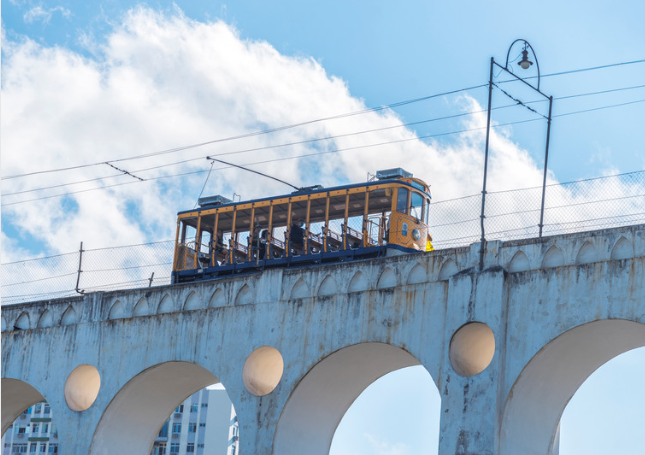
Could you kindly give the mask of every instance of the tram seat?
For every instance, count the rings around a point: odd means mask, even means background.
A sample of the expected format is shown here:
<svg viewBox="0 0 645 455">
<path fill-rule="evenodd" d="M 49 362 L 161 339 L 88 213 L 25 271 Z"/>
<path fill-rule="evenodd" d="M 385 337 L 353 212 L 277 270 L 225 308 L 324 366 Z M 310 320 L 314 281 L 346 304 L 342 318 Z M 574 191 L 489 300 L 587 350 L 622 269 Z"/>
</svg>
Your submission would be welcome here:
<svg viewBox="0 0 645 455">
<path fill-rule="evenodd" d="M 233 259 L 235 263 L 242 263 L 247 261 L 248 257 L 248 248 L 240 243 L 236 242 L 231 239 L 230 241 L 233 253 Z"/>
<path fill-rule="evenodd" d="M 343 244 L 342 239 L 342 235 L 328 228 L 327 233 L 327 240 L 328 250 L 333 251 L 337 251 L 343 248 Z"/>
<path fill-rule="evenodd" d="M 308 240 L 308 248 L 310 253 L 320 253 L 323 249 L 323 237 L 322 232 L 320 235 L 312 233 L 309 233 Z"/>
<path fill-rule="evenodd" d="M 363 240 L 363 236 L 361 232 L 343 224 L 343 229 L 346 228 L 346 232 L 348 244 L 348 248 L 354 249 L 359 248 L 362 244 Z"/>
<path fill-rule="evenodd" d="M 271 256 L 274 258 L 279 258 L 284 256 L 285 250 L 285 243 L 275 238 L 271 240 L 271 244 L 270 248 L 271 252 Z"/>
<path fill-rule="evenodd" d="M 210 262 L 211 256 L 208 254 L 199 252 L 198 257 L 198 261 L 201 267 L 208 267 L 210 266 Z"/>
</svg>

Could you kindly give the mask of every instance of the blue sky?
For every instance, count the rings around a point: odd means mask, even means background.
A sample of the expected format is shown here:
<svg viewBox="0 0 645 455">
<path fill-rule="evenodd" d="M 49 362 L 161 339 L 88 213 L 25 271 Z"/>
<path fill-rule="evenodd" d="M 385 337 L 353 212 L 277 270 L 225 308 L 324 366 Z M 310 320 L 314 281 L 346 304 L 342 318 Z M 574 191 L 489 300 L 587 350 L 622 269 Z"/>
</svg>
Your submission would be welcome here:
<svg viewBox="0 0 645 455">
<path fill-rule="evenodd" d="M 641 63 L 558 76 L 548 74 L 645 59 L 644 2 L 546 1 L 531 5 L 508 1 L 396 2 L 307 2 L 285 1 L 192 2 L 62 1 L 2 0 L 3 175 L 121 158 L 251 131 L 263 125 L 278 126 L 487 83 L 490 57 L 502 63 L 510 44 L 519 37 L 528 40 L 536 51 L 543 77 L 541 91 L 556 97 L 618 89 L 626 90 L 553 102 L 555 115 L 625 103 L 632 104 L 553 119 L 549 165 L 552 180 L 560 182 L 645 169 L 645 102 L 645 65 Z M 175 212 L 192 205 L 204 181 L 201 177 L 164 181 L 154 188 L 89 192 L 70 199 L 50 199 L 3 209 L 2 240 L 3 258 L 74 251 L 82 239 L 96 246 L 130 244 L 170 238 Z M 340 428 L 332 453 L 342 455 L 342 447 L 352 447 L 352 453 L 433 453 L 438 414 L 438 397 L 426 372 L 413 369 L 392 374 L 371 386 L 352 408 Z M 567 410 L 563 422 L 561 454 L 606 454 L 621 440 L 624 454 L 643 453 L 637 436 L 645 425 L 645 396 L 641 385 L 645 372 L 645 354 L 642 349 L 611 361 L 586 382 Z M 406 150 L 408 160 L 423 155 L 422 169 L 438 200 L 477 192 L 481 184 L 480 163 L 469 163 L 462 139 L 445 136 Z M 280 141 L 353 131 L 395 120 L 404 123 L 462 113 L 475 104 L 486 106 L 486 88 L 401 107 L 381 116 L 285 134 Z M 546 125 L 537 121 L 505 130 L 516 154 L 526 153 L 533 161 L 520 169 L 507 165 L 492 169 L 492 185 L 499 190 L 540 183 Z M 390 151 L 321 164 L 321 175 L 314 177 L 295 164 L 269 168 L 275 175 L 309 184 L 356 180 L 375 170 L 365 163 L 369 159 L 384 169 L 394 163 Z M 104 177 L 107 170 L 90 168 L 42 178 L 39 185 Z M 464 128 L 463 118 L 418 125 L 404 134 L 429 135 Z M 221 174 L 209 182 L 208 192 L 239 191 L 240 174 Z M 501 123 L 531 116 L 523 109 L 496 110 L 492 120 Z M 284 188 L 247 182 L 242 192 L 245 198 L 269 191 L 282 192 Z M 180 18 L 173 23 L 158 20 L 175 34 L 170 39 L 155 24 L 154 13 Z M 209 86 L 213 68 L 232 75 L 218 87 Z M 3 183 L 3 192 L 29 189 L 32 181 Z M 37 226 L 41 223 L 51 226 L 50 232 L 20 231 L 15 226 Z M 194 56 L 212 47 L 220 49 L 202 63 Z M 529 91 L 518 89 L 514 94 L 525 100 L 538 99 Z M 75 206 L 74 220 L 62 221 L 70 203 Z M 133 206 L 144 211 L 145 223 L 135 221 Z M 130 171 L 146 167 L 149 163 L 124 162 Z M 493 106 L 510 103 L 496 90 Z M 218 21 L 226 25 L 218 30 L 198 26 Z M 268 144 L 259 139 L 243 143 L 242 148 Z M 174 159 L 198 157 L 197 152 L 187 152 Z M 144 13 L 133 16 L 132 10 L 144 5 Z M 449 161 L 453 152 L 462 158 Z M 513 48 L 512 60 L 521 49 Z"/>
</svg>

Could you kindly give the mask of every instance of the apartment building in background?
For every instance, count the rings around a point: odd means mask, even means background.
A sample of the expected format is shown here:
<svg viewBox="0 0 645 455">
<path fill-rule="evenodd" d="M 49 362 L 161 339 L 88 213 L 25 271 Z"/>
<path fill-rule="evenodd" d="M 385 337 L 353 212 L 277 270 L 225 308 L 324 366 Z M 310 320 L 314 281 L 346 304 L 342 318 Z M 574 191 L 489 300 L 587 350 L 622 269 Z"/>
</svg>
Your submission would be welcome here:
<svg viewBox="0 0 645 455">
<path fill-rule="evenodd" d="M 236 415 L 225 389 L 210 389 L 206 388 L 199 391 L 188 398 L 174 410 L 163 425 L 152 446 L 151 455 L 238 455 L 239 428 Z M 41 402 L 25 410 L 8 429 L 2 439 L 2 455 L 23 454 L 62 454 L 58 447 L 58 430 L 52 420 L 54 416 L 50 407 L 46 402 Z"/>
<path fill-rule="evenodd" d="M 56 426 L 52 421 L 52 412 L 50 406 L 45 402 L 40 402 L 26 409 L 13 423 L 7 430 L 2 438 L 2 455 L 19 454 L 41 454 L 45 453 L 52 454 L 58 454 L 58 431 Z"/>
</svg>

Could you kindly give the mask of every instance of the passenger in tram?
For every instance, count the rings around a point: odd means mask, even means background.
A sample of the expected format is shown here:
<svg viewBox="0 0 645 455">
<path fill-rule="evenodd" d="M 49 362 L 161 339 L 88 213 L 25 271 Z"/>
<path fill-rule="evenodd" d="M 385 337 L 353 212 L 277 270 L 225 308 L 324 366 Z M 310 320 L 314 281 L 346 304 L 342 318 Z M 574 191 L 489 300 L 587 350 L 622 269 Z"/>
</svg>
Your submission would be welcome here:
<svg viewBox="0 0 645 455">
<path fill-rule="evenodd" d="M 294 255 L 297 254 L 303 254 L 304 232 L 304 222 L 301 221 L 297 222 L 293 222 L 290 228 L 289 233 L 289 246 Z"/>
<path fill-rule="evenodd" d="M 224 237 L 223 232 L 219 230 L 216 235 L 215 248 L 214 246 L 215 252 L 215 257 L 220 266 L 225 263 L 228 256 L 228 249 L 225 247 L 223 237 Z"/>
<path fill-rule="evenodd" d="M 268 230 L 264 229 L 261 233 L 260 235 L 258 251 L 259 259 L 262 260 L 266 259 L 266 250 L 268 239 Z"/>
</svg>

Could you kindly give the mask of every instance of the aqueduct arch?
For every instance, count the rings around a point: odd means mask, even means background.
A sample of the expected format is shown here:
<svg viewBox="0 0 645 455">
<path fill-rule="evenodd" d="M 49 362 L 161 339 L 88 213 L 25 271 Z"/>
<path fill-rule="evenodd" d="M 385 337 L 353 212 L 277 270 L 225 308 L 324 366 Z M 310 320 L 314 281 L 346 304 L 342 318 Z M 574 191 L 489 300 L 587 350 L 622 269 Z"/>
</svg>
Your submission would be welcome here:
<svg viewBox="0 0 645 455">
<path fill-rule="evenodd" d="M 42 394 L 31 385 L 21 380 L 6 378 L 2 378 L 1 383 L 1 431 L 3 436 L 8 428 L 14 421 L 24 410 L 37 403 L 45 400 Z"/>
<path fill-rule="evenodd" d="M 110 403 L 104 412 L 93 436 L 90 450 L 90 454 L 117 455 L 125 453 L 148 453 L 157 434 L 170 413 L 183 401 L 195 392 L 209 385 L 220 382 L 215 375 L 201 366 L 188 362 L 170 361 L 149 368 L 139 373 L 123 386 Z"/>
<path fill-rule="evenodd" d="M 528 455 L 543 455 L 552 452 L 562 413 L 571 398 L 586 379 L 602 365 L 617 356 L 633 349 L 645 346 L 645 324 L 621 319 L 604 319 L 581 325 L 567 331 L 551 341 L 534 356 L 522 371 L 512 388 L 504 410 L 500 438 L 500 455 L 512 455 L 520 453 Z"/>
<path fill-rule="evenodd" d="M 290 396 L 279 420 L 274 440 L 273 453 L 283 455 L 293 455 L 305 453 L 312 455 L 328 455 L 335 431 L 345 413 L 360 394 L 372 383 L 386 374 L 410 366 L 420 365 L 419 361 L 407 351 L 389 344 L 370 342 L 349 346 L 333 353 L 314 366 L 303 378 Z"/>
</svg>

